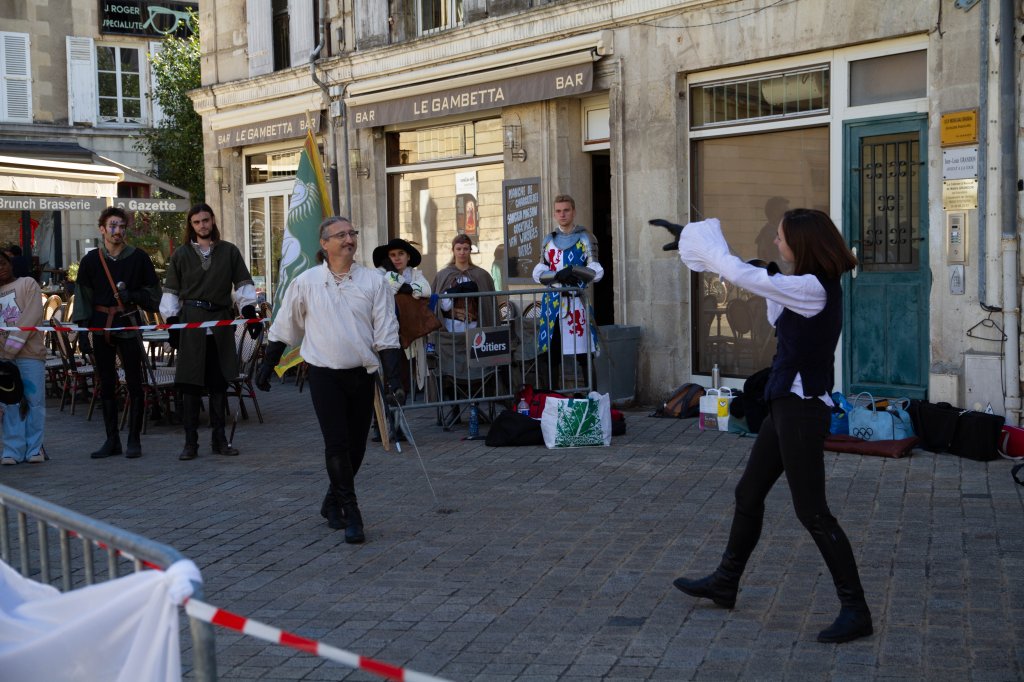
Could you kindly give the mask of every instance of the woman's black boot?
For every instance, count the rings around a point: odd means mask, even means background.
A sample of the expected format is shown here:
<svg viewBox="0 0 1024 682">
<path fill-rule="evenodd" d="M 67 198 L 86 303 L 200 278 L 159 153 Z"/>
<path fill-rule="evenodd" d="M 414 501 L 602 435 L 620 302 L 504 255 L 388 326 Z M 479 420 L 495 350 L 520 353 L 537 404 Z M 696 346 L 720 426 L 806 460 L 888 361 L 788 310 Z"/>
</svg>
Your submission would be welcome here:
<svg viewBox="0 0 1024 682">
<path fill-rule="evenodd" d="M 739 580 L 745 567 L 745 562 L 740 562 L 736 556 L 727 550 L 724 554 L 719 567 L 710 575 L 698 579 L 678 578 L 672 583 L 676 588 L 693 597 L 710 599 L 718 606 L 729 609 L 734 608 L 737 596 Z"/>
<path fill-rule="evenodd" d="M 365 542 L 365 537 L 362 517 L 357 505 L 353 502 L 343 506 L 343 511 L 345 518 L 346 525 L 345 532 L 345 543 L 358 544 Z"/>
<path fill-rule="evenodd" d="M 850 641 L 873 634 L 873 626 L 870 611 L 866 603 L 855 560 L 849 540 L 834 518 L 817 516 L 807 526 L 831 573 L 841 605 L 840 613 L 830 627 L 820 632 L 817 637 L 817 642 L 828 643 L 840 643 Z"/>
<path fill-rule="evenodd" d="M 344 510 L 340 502 L 339 498 L 334 491 L 332 486 L 325 495 L 320 510 L 320 515 L 326 519 L 330 528 L 336 530 L 346 528 L 346 523 Z"/>
</svg>

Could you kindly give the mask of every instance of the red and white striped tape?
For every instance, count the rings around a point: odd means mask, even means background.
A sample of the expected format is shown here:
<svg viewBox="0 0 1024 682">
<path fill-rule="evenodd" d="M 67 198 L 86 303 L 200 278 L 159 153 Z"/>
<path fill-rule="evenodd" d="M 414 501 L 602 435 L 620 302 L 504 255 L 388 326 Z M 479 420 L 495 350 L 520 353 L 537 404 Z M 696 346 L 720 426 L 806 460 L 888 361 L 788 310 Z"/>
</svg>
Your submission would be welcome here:
<svg viewBox="0 0 1024 682">
<path fill-rule="evenodd" d="M 184 607 L 189 616 L 210 623 L 246 634 L 268 642 L 285 646 L 337 662 L 349 667 L 362 670 L 387 679 L 405 682 L 448 682 L 444 679 L 391 665 L 287 632 L 193 599 L 189 599 Z"/>
<path fill-rule="evenodd" d="M 385 663 L 290 633 L 191 598 L 185 602 L 185 610 L 190 617 L 246 634 L 268 642 L 285 646 L 336 662 L 352 668 L 363 670 L 383 678 L 403 682 L 449 682 L 448 680 Z M 97 540 L 90 541 L 104 550 L 111 549 L 120 556 L 135 562 L 136 558 L 130 553 Z M 141 559 L 141 564 L 148 568 L 163 571 L 162 567 Z M 80 537 L 76 531 L 69 531 L 70 537 Z"/>
<path fill-rule="evenodd" d="M 254 323 L 266 323 L 264 318 L 255 318 L 249 319 L 239 318 L 237 319 L 182 323 L 142 325 L 115 327 L 88 327 L 56 325 L 34 326 L 0 326 L 0 330 L 9 332 L 22 331 L 30 332 L 35 331 L 46 332 L 50 331 L 73 332 L 81 332 L 85 331 L 96 332 L 172 330 L 187 329 L 202 329 L 216 327 L 233 326 Z"/>
</svg>

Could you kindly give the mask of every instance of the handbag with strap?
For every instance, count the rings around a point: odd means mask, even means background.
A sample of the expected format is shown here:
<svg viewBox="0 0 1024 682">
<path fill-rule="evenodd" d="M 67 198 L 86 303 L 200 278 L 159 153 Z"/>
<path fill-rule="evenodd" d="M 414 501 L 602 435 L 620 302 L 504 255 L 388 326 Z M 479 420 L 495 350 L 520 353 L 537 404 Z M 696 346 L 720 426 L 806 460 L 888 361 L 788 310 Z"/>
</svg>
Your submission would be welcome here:
<svg viewBox="0 0 1024 682">
<path fill-rule="evenodd" d="M 416 298 L 408 293 L 399 293 L 394 296 L 398 312 L 399 332 L 400 342 L 403 349 L 407 348 L 417 339 L 441 329 L 443 325 L 429 306 L 429 299 L 423 298 Z"/>
<path fill-rule="evenodd" d="M 889 408 L 879 410 L 871 393 L 862 392 L 853 400 L 854 407 L 849 413 L 849 435 L 869 441 L 892 440 L 900 440 L 915 436 L 910 417 L 905 408 L 909 403 L 909 399 L 902 398 L 890 402 Z M 868 404 L 861 404 L 861 396 L 867 396 Z"/>
</svg>

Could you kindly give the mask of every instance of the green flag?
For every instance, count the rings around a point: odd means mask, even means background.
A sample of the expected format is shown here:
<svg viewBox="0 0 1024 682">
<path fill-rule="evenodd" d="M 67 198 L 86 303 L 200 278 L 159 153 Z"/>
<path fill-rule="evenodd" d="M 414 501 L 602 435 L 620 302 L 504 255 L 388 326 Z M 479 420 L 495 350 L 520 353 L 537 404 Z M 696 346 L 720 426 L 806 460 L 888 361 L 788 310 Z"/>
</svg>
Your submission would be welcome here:
<svg viewBox="0 0 1024 682">
<path fill-rule="evenodd" d="M 308 268 L 317 265 L 316 255 L 319 249 L 319 227 L 322 220 L 331 215 L 329 196 L 315 139 L 309 128 L 296 174 L 295 183 L 289 205 L 285 230 L 283 237 L 278 285 L 274 293 L 275 303 L 281 303 L 292 281 Z M 298 348 L 293 347 L 286 350 L 275 370 L 279 376 L 302 361 Z M 275 304 L 272 319 L 272 323 L 281 307 Z"/>
</svg>

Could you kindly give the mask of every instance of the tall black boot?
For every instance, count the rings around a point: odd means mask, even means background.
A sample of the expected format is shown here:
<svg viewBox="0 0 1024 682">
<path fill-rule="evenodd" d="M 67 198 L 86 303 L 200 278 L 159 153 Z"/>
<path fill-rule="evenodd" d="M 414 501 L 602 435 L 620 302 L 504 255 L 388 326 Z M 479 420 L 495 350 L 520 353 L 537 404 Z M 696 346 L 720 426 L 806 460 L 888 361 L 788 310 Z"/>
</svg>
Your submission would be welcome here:
<svg viewBox="0 0 1024 682">
<path fill-rule="evenodd" d="M 833 579 L 841 607 L 839 614 L 831 626 L 820 632 L 817 637 L 817 641 L 825 643 L 842 643 L 873 634 L 872 618 L 865 599 L 856 563 L 849 540 L 834 518 L 830 517 L 815 516 L 807 526 L 824 559 Z"/>
<path fill-rule="evenodd" d="M 717 605 L 729 609 L 734 608 L 738 589 L 738 584 L 750 556 L 759 540 L 763 522 L 763 504 L 751 510 L 737 507 L 732 520 L 728 543 L 719 566 L 711 575 L 698 579 L 678 578 L 672 583 L 676 588 L 691 596 L 710 599 Z"/>
<path fill-rule="evenodd" d="M 119 435 L 118 426 L 118 412 L 116 400 L 104 398 L 101 402 L 104 423 L 106 435 L 106 440 L 98 450 L 91 453 L 90 457 L 96 459 L 120 455 L 122 454 L 122 447 Z"/>
<path fill-rule="evenodd" d="M 341 504 L 339 496 L 332 485 L 327 492 L 322 503 L 320 511 L 321 516 L 327 520 L 329 527 L 336 530 L 347 527 L 344 510 Z"/>
<path fill-rule="evenodd" d="M 365 537 L 362 516 L 355 501 L 343 505 L 343 512 L 345 519 L 346 526 L 345 531 L 345 542 L 351 544 L 359 544 L 365 542 Z"/>
<path fill-rule="evenodd" d="M 184 392 L 182 399 L 182 423 L 185 433 L 185 444 L 178 460 L 192 460 L 198 456 L 198 431 L 199 413 L 201 405 L 201 399 L 199 395 Z"/>
<path fill-rule="evenodd" d="M 691 579 L 680 577 L 673 581 L 673 585 L 682 592 L 694 597 L 710 599 L 717 605 L 729 609 L 734 608 L 738 591 L 739 581 L 745 567 L 745 561 L 740 561 L 739 557 L 728 550 L 726 550 L 719 565 L 712 574 L 698 579 Z"/>
<path fill-rule="evenodd" d="M 211 393 L 209 395 L 209 405 L 210 421 L 212 432 L 211 448 L 214 453 L 229 456 L 239 456 L 239 450 L 235 448 L 228 442 L 225 432 L 225 416 L 227 408 L 227 397 L 225 393 Z"/>
<path fill-rule="evenodd" d="M 145 404 L 143 395 L 140 395 L 133 398 L 130 405 L 129 416 L 129 434 L 127 439 L 126 458 L 137 458 L 142 456 L 141 440 L 140 436 L 145 414 Z"/>
</svg>

